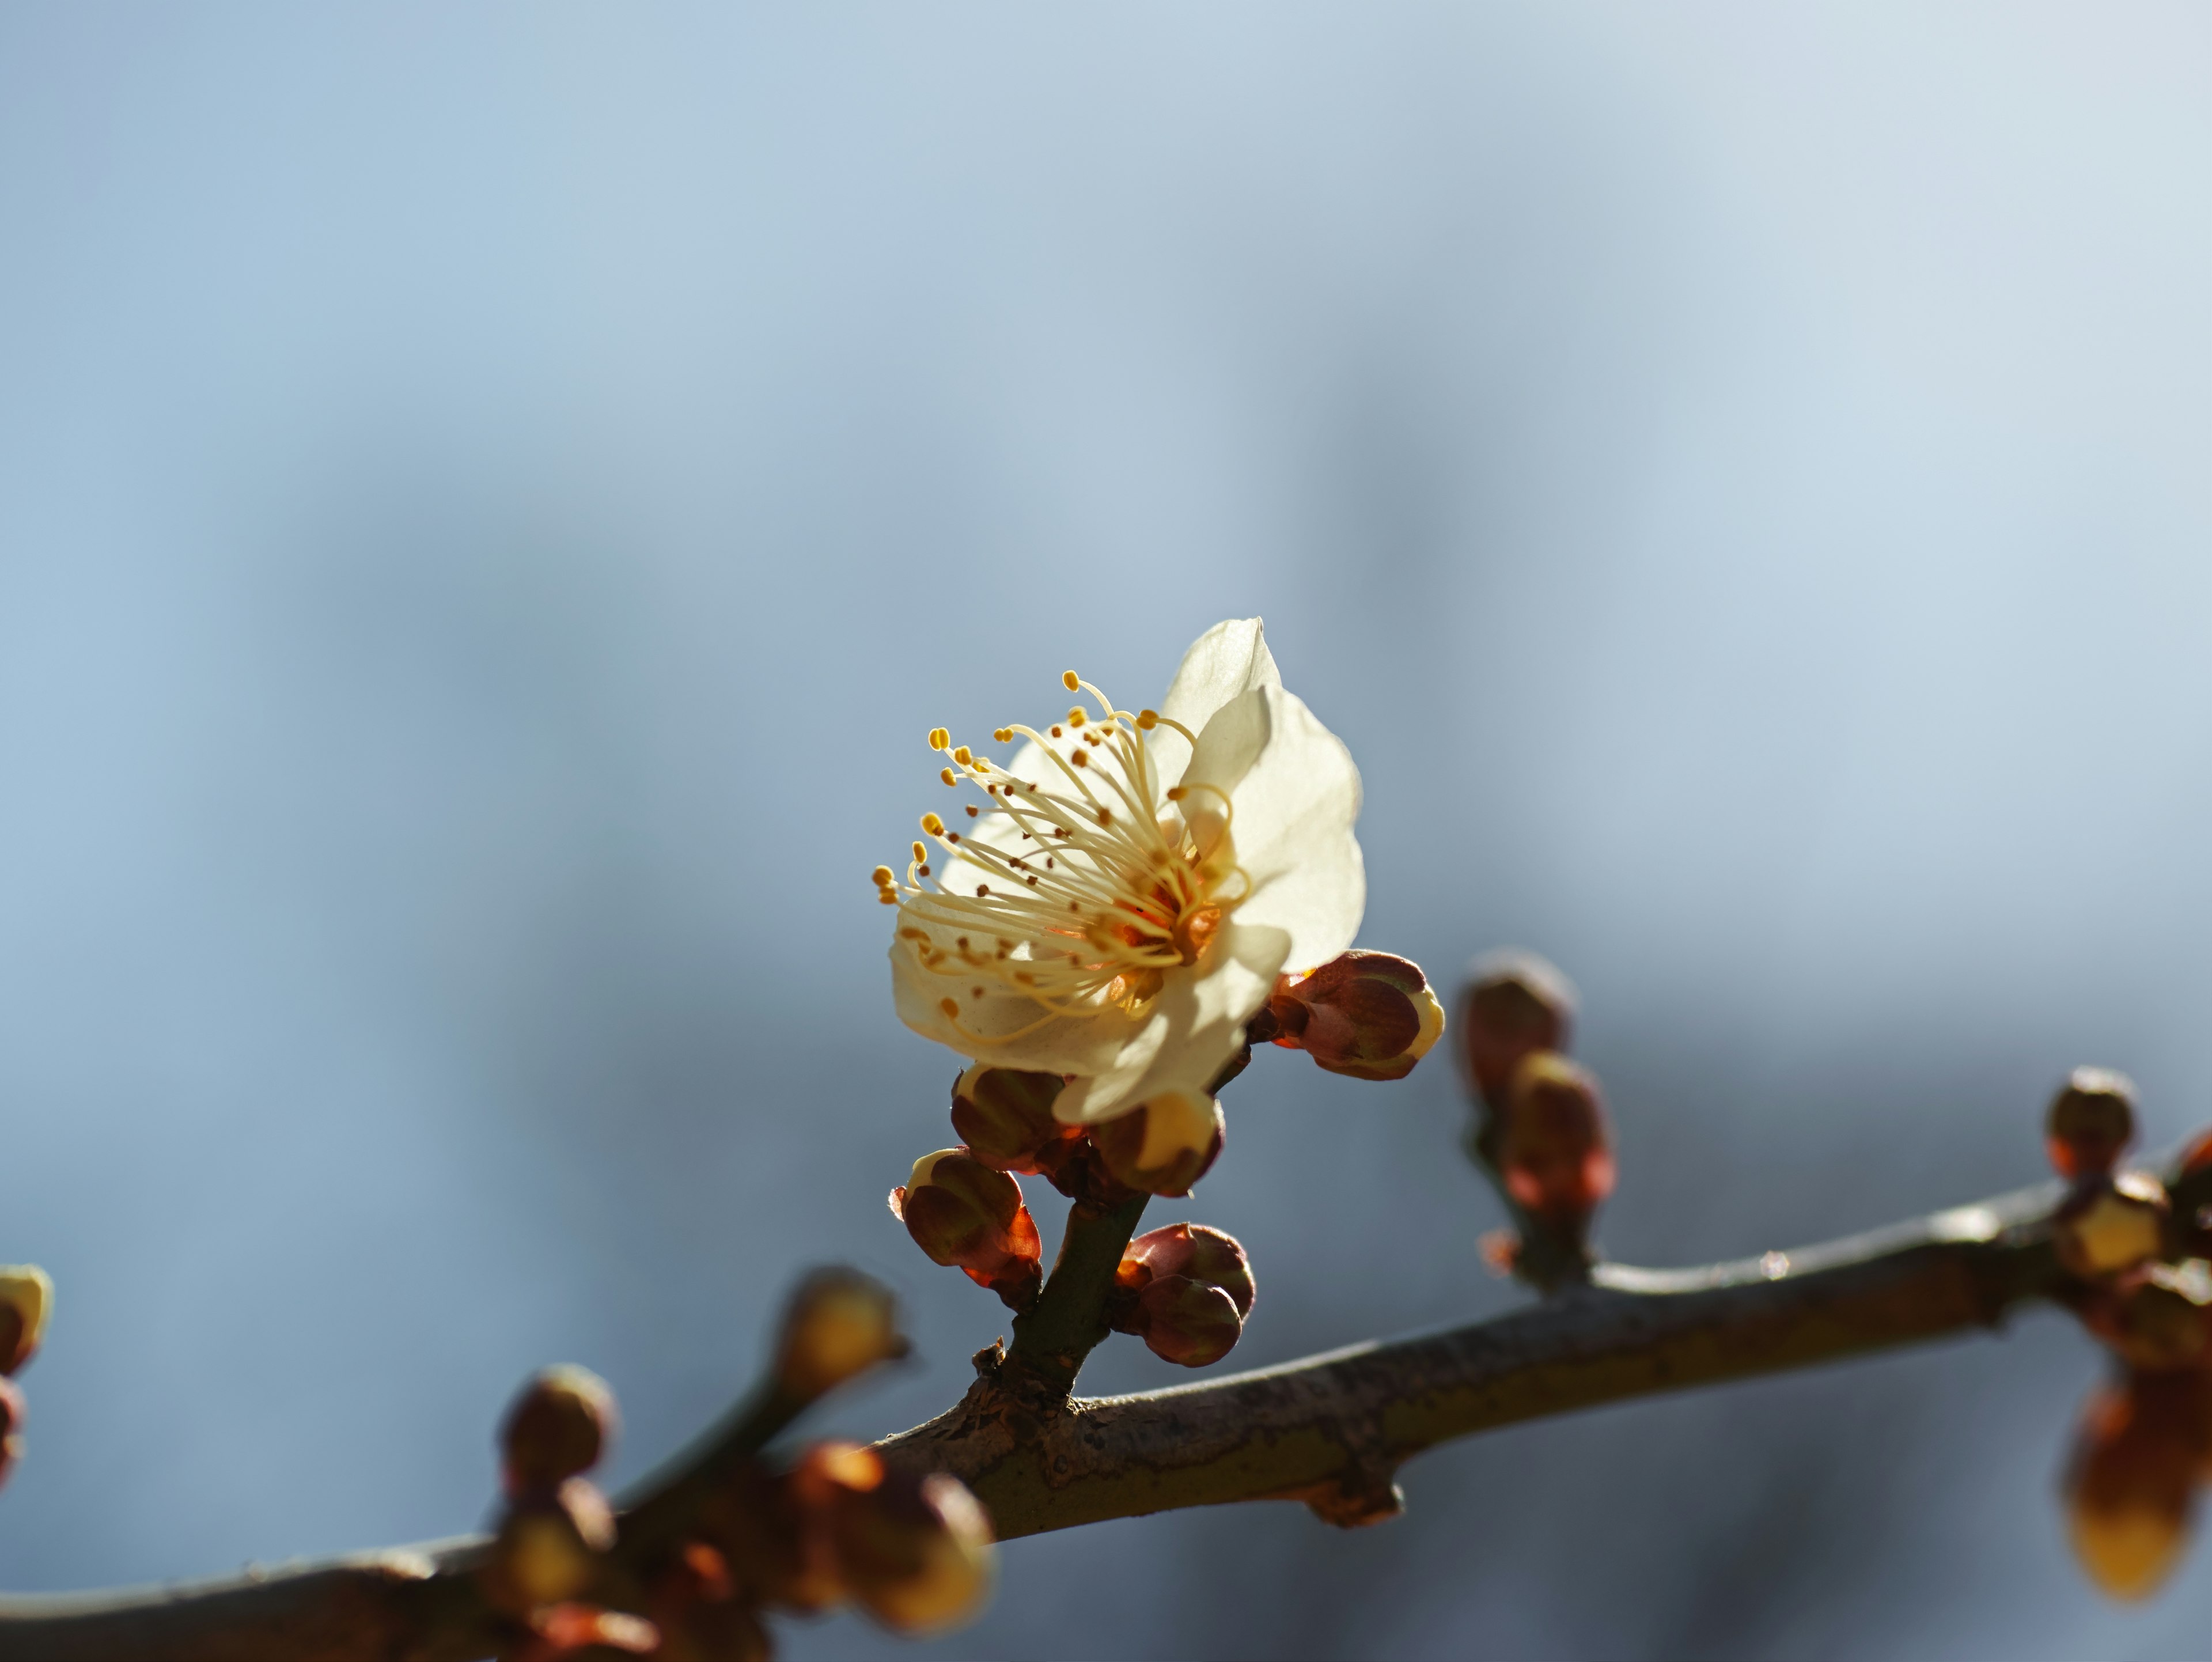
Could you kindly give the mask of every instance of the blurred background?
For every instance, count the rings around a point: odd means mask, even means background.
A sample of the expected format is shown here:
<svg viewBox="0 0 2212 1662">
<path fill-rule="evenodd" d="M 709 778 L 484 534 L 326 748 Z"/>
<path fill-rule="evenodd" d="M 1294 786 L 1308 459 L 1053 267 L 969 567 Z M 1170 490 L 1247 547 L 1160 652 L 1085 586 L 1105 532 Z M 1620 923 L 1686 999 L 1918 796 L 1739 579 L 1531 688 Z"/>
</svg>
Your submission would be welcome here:
<svg viewBox="0 0 2212 1662">
<path fill-rule="evenodd" d="M 2130 1069 L 2160 1142 L 2212 1117 L 2212 652 L 2210 21 L 2185 4 L 1448 5 L 161 7 L 15 2 L 0 19 L 0 1258 L 44 1262 L 60 1285 L 23 1465 L 0 1501 L 0 1583 L 38 1590 L 180 1576 L 473 1528 L 493 1493 L 492 1425 L 531 1368 L 574 1359 L 613 1380 L 629 1420 L 618 1478 L 669 1453 L 746 1379 L 793 1272 L 846 1257 L 903 1290 L 925 1360 L 828 1418 L 876 1435 L 949 1403 L 1004 1312 L 909 1247 L 882 1197 L 946 1128 L 951 1059 L 895 1023 L 869 871 L 937 799 L 923 732 L 1041 717 L 1072 663 L 1130 705 L 1156 698 L 1188 640 L 1220 617 L 1262 613 L 1284 672 L 1364 768 L 1370 944 L 1452 977 L 1475 950 L 1523 943 L 1574 976 L 1623 1147 L 1609 1247 L 1661 1264 L 1788 1246 L 2038 1179 L 2042 1103 L 2075 1062 Z M 2102 1603 L 2068 1560 L 2052 1486 L 2093 1348 L 2047 1315 L 2007 1335 L 1490 1434 L 1410 1465 L 1404 1519 L 1349 1537 L 1285 1505 L 1128 1521 L 1012 1544 L 994 1610 L 941 1655 L 1176 1658 L 2167 1657 L 2198 1653 L 2212 1610 L 2212 1547 L 2146 1609 Z M 1273 1052 L 1231 1093 L 1231 1151 L 1188 1208 L 1251 1248 L 1261 1296 L 1235 1366 L 1511 1306 L 1474 1251 L 1498 1212 L 1454 1144 L 1464 1112 L 1442 1056 L 1396 1087 L 1346 1081 Z M 794 1659 L 915 1654 L 842 1617 L 783 1629 Z M 1174 1372 L 1117 1341 L 1085 1387 L 1141 1388 Z"/>
</svg>

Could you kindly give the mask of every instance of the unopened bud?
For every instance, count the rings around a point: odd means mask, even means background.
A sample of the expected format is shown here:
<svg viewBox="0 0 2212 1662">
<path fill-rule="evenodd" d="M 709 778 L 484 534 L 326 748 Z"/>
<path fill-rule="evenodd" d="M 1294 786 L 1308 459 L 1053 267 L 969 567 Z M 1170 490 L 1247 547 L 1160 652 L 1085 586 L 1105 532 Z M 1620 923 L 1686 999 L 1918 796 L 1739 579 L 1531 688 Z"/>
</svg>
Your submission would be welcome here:
<svg viewBox="0 0 2212 1662">
<path fill-rule="evenodd" d="M 53 1284 L 45 1270 L 35 1265 L 0 1266 L 0 1375 L 14 1375 L 34 1355 L 42 1339 L 53 1298 Z"/>
<path fill-rule="evenodd" d="M 21 1430 L 25 1415 L 25 1400 L 21 1389 L 4 1376 L 0 1376 L 0 1485 L 3 1485 L 21 1455 Z"/>
<path fill-rule="evenodd" d="M 1499 1132 L 1498 1154 L 1498 1174 L 1510 1198 L 1527 1213 L 1565 1222 L 1587 1219 L 1612 1192 L 1616 1175 L 1607 1124 L 1595 1076 L 1555 1051 L 1536 1051 L 1524 1057 L 1515 1070 Z"/>
<path fill-rule="evenodd" d="M 2198 1366 L 2212 1350 L 2212 1281 L 2199 1264 L 2186 1271 L 2162 1264 L 2152 1264 L 2124 1275 L 2108 1293 L 2091 1303 L 2085 1312 L 2087 1325 L 2121 1358 L 2137 1370 L 2157 1372 Z"/>
<path fill-rule="evenodd" d="M 1206 1366 L 1225 1356 L 1241 1336 L 1243 1320 L 1229 1295 L 1219 1288 L 1176 1275 L 1152 1281 L 1139 1292 L 1131 1322 L 1150 1350 L 1165 1361 L 1192 1367 Z"/>
<path fill-rule="evenodd" d="M 889 1470 L 874 1450 L 847 1443 L 827 1443 L 805 1451 L 790 1475 L 789 1487 L 799 1510 L 815 1609 L 848 1596 L 887 1627 L 908 1635 L 943 1631 L 972 1616 L 987 1595 L 994 1573 L 994 1550 L 988 1520 L 969 1491 L 945 1473 L 921 1476 Z"/>
<path fill-rule="evenodd" d="M 1139 1288 L 1152 1281 L 1178 1275 L 1219 1288 L 1230 1298 L 1240 1318 L 1249 1314 L 1256 1294 L 1247 1252 L 1232 1236 L 1205 1226 L 1181 1223 L 1153 1230 L 1134 1239 L 1126 1250 L 1116 1283 Z"/>
<path fill-rule="evenodd" d="M 500 1431 L 504 1483 L 509 1494 L 552 1487 L 596 1465 L 618 1428 L 618 1416 L 612 1392 L 602 1379 L 581 1367 L 563 1365 L 544 1369 L 529 1383 L 510 1407 Z"/>
<path fill-rule="evenodd" d="M 2061 1266 L 2077 1277 L 2090 1278 L 2113 1275 L 2133 1268 L 2160 1254 L 2170 1208 L 2162 1184 L 2145 1172 L 2129 1172 L 2078 1190 L 2053 1216 L 2054 1248 Z"/>
<path fill-rule="evenodd" d="M 892 1191 L 890 1203 L 915 1240 L 936 1263 L 960 1269 L 979 1284 L 995 1291 L 1012 1308 L 1024 1309 L 1041 1283 L 1041 1242 L 1016 1180 L 956 1148 L 927 1155 L 915 1163 L 908 1184 Z"/>
<path fill-rule="evenodd" d="M 525 1662 L 552 1662 L 587 1653 L 647 1655 L 660 1653 L 662 1635 L 653 1622 L 634 1615 L 576 1603 L 562 1603 L 532 1612 L 526 1622 L 535 1641 L 519 1653 Z"/>
<path fill-rule="evenodd" d="M 1047 1172 L 1058 1165 L 1054 1158 L 1082 1137 L 1082 1128 L 1061 1123 L 1054 1117 L 1051 1106 L 1066 1084 L 1060 1075 L 1018 1070 L 976 1063 L 962 1074 L 952 1087 L 951 1123 L 974 1159 L 1003 1172 Z"/>
<path fill-rule="evenodd" d="M 784 1317 L 778 1348 L 776 1376 L 779 1385 L 792 1396 L 809 1402 L 880 1363 L 905 1355 L 910 1347 L 896 1328 L 896 1303 L 889 1289 L 872 1279 L 847 1268 L 831 1267 L 810 1272 L 793 1294 Z"/>
<path fill-rule="evenodd" d="M 1431 1049 L 1445 1027 L 1444 1013 L 1418 964 L 1387 953 L 1350 950 L 1301 978 L 1280 977 L 1267 1007 L 1279 1028 L 1273 1042 L 1283 1047 L 1304 1050 L 1327 1071 L 1368 1080 L 1391 1081 L 1404 1077 Z"/>
<path fill-rule="evenodd" d="M 1091 1136 L 1111 1177 L 1127 1187 L 1159 1196 L 1179 1196 L 1188 1193 L 1218 1156 L 1225 1137 L 1225 1122 L 1217 1104 L 1210 1095 L 1174 1089 L 1152 1097 L 1132 1112 L 1091 1129 Z"/>
<path fill-rule="evenodd" d="M 519 1615 L 542 1606 L 571 1601 L 588 1590 L 599 1574 L 600 1556 L 613 1546 L 616 1532 L 612 1513 L 597 1488 L 583 1478 L 571 1478 L 553 1489 L 525 1495 L 508 1507 L 479 1574 L 487 1598 L 497 1608 Z"/>
<path fill-rule="evenodd" d="M 1514 1072 L 1524 1056 L 1540 1050 L 1564 1053 L 1570 1049 L 1577 999 L 1572 985 L 1553 965 L 1535 955 L 1510 949 L 1479 959 L 1469 969 L 1470 979 L 1460 996 L 1457 1026 L 1459 1057 L 1469 1084 L 1494 1110 L 1504 1108 Z"/>
<path fill-rule="evenodd" d="M 1142 1336 L 1150 1349 L 1165 1360 L 1192 1367 L 1205 1366 L 1226 1355 L 1237 1342 L 1256 1292 L 1246 1253 L 1232 1237 L 1202 1226 L 1179 1224 L 1150 1232 L 1131 1242 L 1116 1272 L 1115 1294 L 1109 1304 L 1109 1321 L 1117 1330 Z"/>
<path fill-rule="evenodd" d="M 2188 1538 L 2197 1473 L 2204 1456 L 2204 1380 L 2193 1372 L 2131 1376 L 2124 1387 L 2100 1389 L 2087 1404 L 2064 1486 L 2069 1537 L 2078 1559 L 2103 1591 L 2117 1598 L 2136 1599 L 2148 1596 L 2170 1573 Z"/>
<path fill-rule="evenodd" d="M 2052 1166 L 2063 1177 L 2072 1178 L 2109 1173 L 2136 1134 L 2135 1088 L 2125 1075 L 2102 1068 L 2076 1068 L 2052 1101 L 2046 1115 L 2046 1149 Z"/>
</svg>

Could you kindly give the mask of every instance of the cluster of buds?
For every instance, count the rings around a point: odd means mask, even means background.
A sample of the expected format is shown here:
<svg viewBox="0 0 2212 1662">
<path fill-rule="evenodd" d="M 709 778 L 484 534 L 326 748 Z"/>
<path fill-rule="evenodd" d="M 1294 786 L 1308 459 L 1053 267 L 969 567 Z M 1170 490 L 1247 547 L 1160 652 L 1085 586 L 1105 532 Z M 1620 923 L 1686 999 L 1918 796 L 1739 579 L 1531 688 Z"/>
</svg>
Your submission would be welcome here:
<svg viewBox="0 0 2212 1662">
<path fill-rule="evenodd" d="M 2114 1597 L 2142 1598 L 2166 1580 L 2187 1542 L 2199 1484 L 2212 1473 L 2212 1276 L 2188 1221 L 2178 1221 L 2166 1186 L 2149 1172 L 2118 1169 L 2136 1131 L 2133 1086 L 2124 1076 L 2103 1068 L 2077 1068 L 2051 1102 L 2045 1129 L 2051 1166 L 2071 1186 L 2052 1221 L 2052 1248 L 2085 1326 L 2111 1351 L 2117 1375 L 2086 1403 L 2063 1481 L 2069 1533 L 2077 1557 L 2097 1584 Z M 2212 1172 L 2212 1138 L 2184 1166 L 2179 1187 L 2200 1167 Z"/>
<path fill-rule="evenodd" d="M 1267 1004 L 1247 1031 L 1254 1042 L 1264 1039 L 1283 1047 L 1304 1050 L 1326 1071 L 1370 1081 L 1391 1081 L 1407 1075 L 1445 1030 L 1445 1014 L 1419 965 L 1389 953 L 1349 950 L 1307 975 L 1279 977 Z"/>
<path fill-rule="evenodd" d="M 845 1442 L 816 1442 L 780 1469 L 755 1452 L 774 1429 L 845 1380 L 906 1352 L 884 1288 L 849 1271 L 823 1271 L 802 1284 L 786 1317 L 774 1362 L 732 1459 L 717 1464 L 673 1533 L 648 1524 L 635 1539 L 585 1475 L 601 1459 L 616 1428 L 615 1403 L 605 1383 L 579 1367 L 550 1368 L 531 1381 L 509 1410 L 501 1432 L 505 1507 L 477 1578 L 487 1604 L 507 1621 L 507 1662 L 635 1654 L 674 1662 L 765 1662 L 772 1649 L 763 1616 L 772 1609 L 812 1613 L 849 1603 L 904 1635 L 939 1632 L 973 1615 L 991 1586 L 994 1550 L 988 1520 L 965 1487 L 942 1473 L 919 1476 L 890 1469 L 873 1450 Z"/>
<path fill-rule="evenodd" d="M 1070 1198 L 1104 1208 L 1143 1194 L 1182 1196 L 1208 1170 L 1223 1146 L 1224 1126 L 1218 1106 L 1209 1095 L 1169 1091 L 1107 1123 L 1088 1128 L 1063 1124 L 1052 1115 L 1052 1104 L 1066 1082 L 1060 1075 L 975 1064 L 959 1075 L 952 1089 L 951 1119 L 963 1143 L 922 1156 L 888 1202 L 912 1239 L 935 1263 L 959 1269 L 1019 1314 L 1035 1304 L 1042 1282 L 1042 1244 L 1016 1174 L 1042 1177 Z"/>
<path fill-rule="evenodd" d="M 581 1367 L 562 1366 L 545 1369 L 528 1383 L 510 1407 L 500 1431 L 504 1507 L 477 1580 L 488 1604 L 520 1625 L 524 1636 L 511 1652 L 532 1662 L 592 1647 L 649 1655 L 659 1647 L 659 1632 L 648 1621 L 596 1602 L 617 1534 L 614 1513 L 599 1488 L 584 1475 L 599 1463 L 617 1432 L 617 1416 L 612 1393 L 602 1379 Z"/>
<path fill-rule="evenodd" d="M 1469 1154 L 1495 1180 L 1517 1216 L 1518 1235 L 1489 1245 L 1493 1257 L 1541 1286 L 1575 1278 L 1587 1268 L 1590 1221 L 1615 1184 L 1615 1166 L 1609 1126 L 1596 1077 L 1568 1057 L 1576 1005 L 1573 989 L 1557 968 L 1533 955 L 1510 952 L 1476 961 L 1460 998 L 1457 1056 L 1476 1111 L 1468 1142 Z"/>
<path fill-rule="evenodd" d="M 1170 1361 L 1195 1368 L 1219 1361 L 1234 1347 L 1254 1304 L 1255 1286 L 1245 1251 L 1233 1237 L 1203 1226 L 1182 1223 L 1152 1231 L 1132 1240 L 1118 1266 L 1106 1313 L 1113 1329 L 1139 1336 L 1154 1354 Z"/>
<path fill-rule="evenodd" d="M 41 1342 L 52 1301 L 52 1282 L 43 1269 L 33 1265 L 0 1266 L 0 1483 L 3 1483 L 21 1454 L 25 1400 L 13 1377 L 34 1356 Z"/>
</svg>

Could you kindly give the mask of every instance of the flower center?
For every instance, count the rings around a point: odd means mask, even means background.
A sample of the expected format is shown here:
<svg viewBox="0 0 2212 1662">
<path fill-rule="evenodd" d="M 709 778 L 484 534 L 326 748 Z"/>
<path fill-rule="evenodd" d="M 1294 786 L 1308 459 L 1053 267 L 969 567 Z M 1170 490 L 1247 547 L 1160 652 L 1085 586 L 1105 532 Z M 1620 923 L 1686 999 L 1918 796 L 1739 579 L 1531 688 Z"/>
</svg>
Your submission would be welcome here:
<svg viewBox="0 0 2212 1662">
<path fill-rule="evenodd" d="M 1228 800 L 1212 786 L 1161 788 L 1144 735 L 1164 724 L 1195 743 L 1187 728 L 1148 709 L 1133 714 L 1116 709 L 1099 689 L 1068 671 L 1064 686 L 1091 694 L 1103 709 L 1096 715 L 1079 703 L 1044 733 L 1022 725 L 997 729 L 994 740 L 1033 740 L 1044 758 L 1042 781 L 1020 781 L 933 728 L 930 746 L 950 758 L 939 777 L 947 787 L 981 788 L 987 801 L 962 805 L 970 825 L 963 835 L 935 813 L 922 815 L 921 828 L 939 850 L 917 839 L 902 883 L 887 866 L 874 870 L 880 900 L 903 907 L 899 936 L 922 969 L 947 978 L 944 1012 L 967 1037 L 1000 1043 L 1058 1017 L 1090 1018 L 1116 1008 L 1133 1014 L 1159 993 L 1168 972 L 1201 963 L 1226 917 L 1249 893 L 1250 881 L 1235 862 Z M 1016 1032 L 987 1036 L 961 1024 L 962 1008 L 1011 990 L 1037 1006 L 1038 1018 Z"/>
</svg>

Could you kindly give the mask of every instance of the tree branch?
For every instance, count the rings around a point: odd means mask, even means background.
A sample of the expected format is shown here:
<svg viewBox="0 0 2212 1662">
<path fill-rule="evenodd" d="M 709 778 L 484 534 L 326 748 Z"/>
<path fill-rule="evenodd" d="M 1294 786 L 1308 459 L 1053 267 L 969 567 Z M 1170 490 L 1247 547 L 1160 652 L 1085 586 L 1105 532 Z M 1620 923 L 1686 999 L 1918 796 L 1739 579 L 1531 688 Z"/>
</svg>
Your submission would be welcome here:
<svg viewBox="0 0 2212 1662">
<path fill-rule="evenodd" d="M 989 1507 L 1001 1538 L 1180 1507 L 1265 1498 L 1301 1499 L 1335 1522 L 1364 1522 L 1389 1513 L 1391 1476 L 1403 1460 L 1439 1442 L 1501 1425 L 1699 1384 L 1743 1378 L 1996 1325 L 2014 1304 L 2064 1291 L 2049 1247 L 2049 1219 L 2063 1191 L 2049 1184 L 1829 1245 L 1698 1269 L 1662 1272 L 1601 1264 L 1587 1286 L 1496 1319 L 1388 1342 L 1369 1343 L 1243 1375 L 1144 1395 L 1070 1403 L 1049 1412 L 987 1375 L 946 1415 L 878 1445 L 891 1462 L 960 1476 Z M 173 1589 L 0 1600 L 0 1662 L 465 1662 L 493 1648 L 471 1572 L 484 1546 L 480 1537 Z M 677 1533 L 731 1448 L 755 1438 L 763 1422 L 739 1411 L 674 1469 L 656 1476 L 624 1519 L 624 1536 Z"/>
<path fill-rule="evenodd" d="M 1015 1410 L 986 1377 L 951 1412 L 880 1446 L 890 1460 L 957 1475 L 985 1501 L 1001 1538 L 1170 1509 L 1265 1498 L 1304 1499 L 1334 1522 L 1358 1523 L 1389 1513 L 1392 1474 L 1404 1459 L 1443 1440 L 1510 1423 L 1662 1391 L 1760 1374 L 1992 1325 L 2014 1304 L 2048 1291 L 2056 1275 L 2046 1225 L 2063 1190 L 2050 1184 L 1824 1246 L 1688 1271 L 1656 1272 L 1605 1264 L 1586 1286 L 1499 1318 L 1389 1342 L 1369 1343 L 1266 1370 L 1146 1395 L 1071 1403 L 1065 1414 L 1038 1422 Z"/>
</svg>

